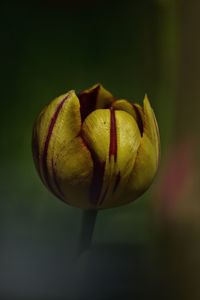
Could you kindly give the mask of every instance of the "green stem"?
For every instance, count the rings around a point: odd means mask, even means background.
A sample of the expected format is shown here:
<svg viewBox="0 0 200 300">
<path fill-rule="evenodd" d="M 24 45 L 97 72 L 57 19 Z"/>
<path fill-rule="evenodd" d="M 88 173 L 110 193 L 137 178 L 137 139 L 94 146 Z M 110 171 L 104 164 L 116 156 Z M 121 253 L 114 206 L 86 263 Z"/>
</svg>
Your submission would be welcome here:
<svg viewBox="0 0 200 300">
<path fill-rule="evenodd" d="M 92 237 L 94 229 L 96 219 L 98 210 L 84 210 L 83 213 L 81 228 L 79 249 L 78 253 L 79 255 L 90 248 L 92 240 Z"/>
</svg>

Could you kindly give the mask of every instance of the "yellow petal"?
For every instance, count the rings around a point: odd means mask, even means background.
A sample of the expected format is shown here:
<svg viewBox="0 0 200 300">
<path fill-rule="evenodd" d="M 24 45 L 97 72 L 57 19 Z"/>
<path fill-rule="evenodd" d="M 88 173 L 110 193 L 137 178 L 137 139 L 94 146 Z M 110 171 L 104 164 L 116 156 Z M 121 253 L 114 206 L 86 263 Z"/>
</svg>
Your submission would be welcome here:
<svg viewBox="0 0 200 300">
<path fill-rule="evenodd" d="M 140 147 L 139 147 L 137 156 L 134 167 L 128 182 L 126 189 L 131 201 L 138 197 L 143 193 L 145 192 L 152 182 L 155 175 L 157 171 L 157 157 L 155 151 L 155 144 L 154 146 L 146 135 L 142 138 L 142 139 Z"/>
<path fill-rule="evenodd" d="M 148 99 L 147 95 L 146 94 L 143 103 L 143 111 L 144 115 L 143 119 L 144 125 L 144 135 L 147 135 L 151 142 L 154 147 L 155 157 L 156 155 L 157 161 L 157 166 L 158 164 L 160 152 L 160 138 L 159 131 L 157 123 L 154 112 L 152 108 Z"/>
<path fill-rule="evenodd" d="M 157 124 L 154 113 L 151 107 L 147 96 L 145 96 L 143 110 L 143 119 L 144 129 L 140 147 L 139 147 L 137 156 L 134 167 L 127 186 L 127 192 L 128 190 L 130 195 L 131 190 L 135 192 L 137 196 L 141 195 L 151 184 L 156 173 L 158 168 L 160 141 L 158 129 Z"/>
<path fill-rule="evenodd" d="M 82 127 L 82 136 L 85 142 L 90 150 L 92 156 L 94 167 L 93 172 L 93 176 L 91 184 L 91 192 L 88 196 L 90 203 L 98 207 L 98 203 L 99 203 L 103 193 L 103 188 L 104 182 L 109 182 L 109 174 L 107 170 L 107 165 L 106 163 L 109 159 L 110 130 L 110 110 L 106 109 L 98 109 L 91 113 L 85 120 Z"/>
<path fill-rule="evenodd" d="M 129 101 L 122 99 L 119 100 L 117 100 L 112 103 L 112 107 L 116 110 L 120 110 L 125 111 L 131 115 L 136 121 L 140 130 L 142 136 L 143 131 L 142 114 L 142 109 L 140 105 L 131 103 Z"/>
<path fill-rule="evenodd" d="M 118 100 L 117 100 L 112 103 L 112 107 L 116 110 L 120 110 L 125 111 L 131 115 L 132 115 L 135 120 L 137 120 L 137 116 L 135 110 L 133 106 L 129 101 L 122 99 Z"/>
<path fill-rule="evenodd" d="M 53 177 L 52 162 L 57 154 L 63 146 L 63 144 L 68 144 L 72 140 L 79 134 L 81 126 L 80 109 L 79 99 L 77 97 L 74 91 L 71 91 L 57 98 L 48 105 L 44 109 L 36 121 L 34 129 L 33 140 L 33 151 L 35 152 L 37 147 L 37 156 L 36 165 L 40 175 L 43 181 L 52 192 L 61 198 L 61 197 L 54 179 Z"/>
<path fill-rule="evenodd" d="M 68 143 L 63 143 L 62 147 L 56 150 L 56 155 L 54 156 L 53 167 L 54 173 L 54 177 L 58 183 L 59 188 L 63 195 L 66 202 L 70 205 L 86 209 L 93 207 L 89 200 L 90 188 L 92 179 L 93 163 L 90 152 L 84 143 L 81 137 L 77 137 L 73 139 Z"/>
<path fill-rule="evenodd" d="M 115 111 L 107 109 L 99 109 L 91 113 L 84 121 L 82 129 L 82 135 L 91 152 L 93 155 L 93 159 L 104 166 L 104 170 L 101 174 L 103 178 L 99 192 L 96 196 L 97 197 L 96 202 L 97 207 L 102 208 L 117 206 L 126 203 L 127 199 L 121 196 L 124 187 L 128 180 L 130 173 L 133 168 L 138 148 L 140 144 L 141 136 L 136 121 L 127 113 L 123 111 Z M 112 114 L 114 114 L 114 121 L 112 121 Z M 116 134 L 116 136 L 112 135 Z"/>
<path fill-rule="evenodd" d="M 100 109 L 93 111 L 85 120 L 82 127 L 82 134 L 84 139 L 92 150 L 96 153 L 97 156 L 100 161 L 105 161 L 108 157 L 108 152 L 110 140 L 110 110 L 108 109 Z"/>
</svg>

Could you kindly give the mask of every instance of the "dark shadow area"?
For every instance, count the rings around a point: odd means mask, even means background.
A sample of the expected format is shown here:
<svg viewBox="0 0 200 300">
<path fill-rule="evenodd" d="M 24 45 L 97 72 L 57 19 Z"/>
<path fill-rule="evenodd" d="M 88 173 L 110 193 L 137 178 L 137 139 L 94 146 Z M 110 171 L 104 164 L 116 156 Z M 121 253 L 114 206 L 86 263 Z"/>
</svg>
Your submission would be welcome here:
<svg viewBox="0 0 200 300">
<path fill-rule="evenodd" d="M 18 248 L 19 252 L 4 260 L 5 265 L 1 269 L 1 291 L 6 289 L 7 291 L 1 293 L 1 299 L 17 300 L 18 299 L 23 300 L 28 299 L 32 300 L 47 299 L 71 299 L 81 300 L 89 299 L 103 300 L 106 299 L 157 299 L 158 271 L 148 248 L 138 245 L 129 245 L 117 244 L 105 245 L 95 245 L 88 251 L 84 253 L 78 258 L 75 257 L 75 253 L 68 253 L 66 245 L 61 252 L 57 247 L 35 247 L 31 244 L 29 248 L 23 249 Z M 9 278 L 9 282 L 5 280 Z"/>
</svg>

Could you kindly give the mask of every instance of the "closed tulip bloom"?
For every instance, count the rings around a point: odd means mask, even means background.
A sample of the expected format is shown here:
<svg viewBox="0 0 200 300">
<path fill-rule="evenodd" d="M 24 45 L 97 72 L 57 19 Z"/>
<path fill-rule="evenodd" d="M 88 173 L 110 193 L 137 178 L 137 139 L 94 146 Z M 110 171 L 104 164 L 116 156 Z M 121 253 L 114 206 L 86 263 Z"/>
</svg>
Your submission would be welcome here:
<svg viewBox="0 0 200 300">
<path fill-rule="evenodd" d="M 157 171 L 159 158 L 159 132 L 154 113 L 146 95 L 142 106 L 130 103 L 126 100 L 115 100 L 111 93 L 104 89 L 102 85 L 98 84 L 89 89 L 77 94 L 72 90 L 54 100 L 42 110 L 35 123 L 33 131 L 33 154 L 36 167 L 42 181 L 53 194 L 68 204 L 85 209 L 100 209 L 118 206 L 131 202 L 145 192 L 152 182 Z"/>
</svg>

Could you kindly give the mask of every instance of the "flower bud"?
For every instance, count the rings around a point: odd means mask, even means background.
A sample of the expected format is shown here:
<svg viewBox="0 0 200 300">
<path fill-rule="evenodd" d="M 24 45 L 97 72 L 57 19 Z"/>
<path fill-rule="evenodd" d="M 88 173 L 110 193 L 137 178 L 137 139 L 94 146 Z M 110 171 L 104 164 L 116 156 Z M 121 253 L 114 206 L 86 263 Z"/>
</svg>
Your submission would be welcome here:
<svg viewBox="0 0 200 300">
<path fill-rule="evenodd" d="M 51 192 L 68 204 L 85 209 L 97 209 L 113 207 L 129 203 L 141 195 L 150 185 L 157 171 L 159 158 L 159 132 L 154 113 L 146 95 L 142 107 L 137 104 L 133 104 L 125 100 L 115 100 L 113 96 L 99 84 L 82 92 L 77 95 L 73 90 L 57 98 L 44 108 L 36 120 L 33 131 L 33 142 L 32 140 L 34 162 L 41 179 Z"/>
</svg>

